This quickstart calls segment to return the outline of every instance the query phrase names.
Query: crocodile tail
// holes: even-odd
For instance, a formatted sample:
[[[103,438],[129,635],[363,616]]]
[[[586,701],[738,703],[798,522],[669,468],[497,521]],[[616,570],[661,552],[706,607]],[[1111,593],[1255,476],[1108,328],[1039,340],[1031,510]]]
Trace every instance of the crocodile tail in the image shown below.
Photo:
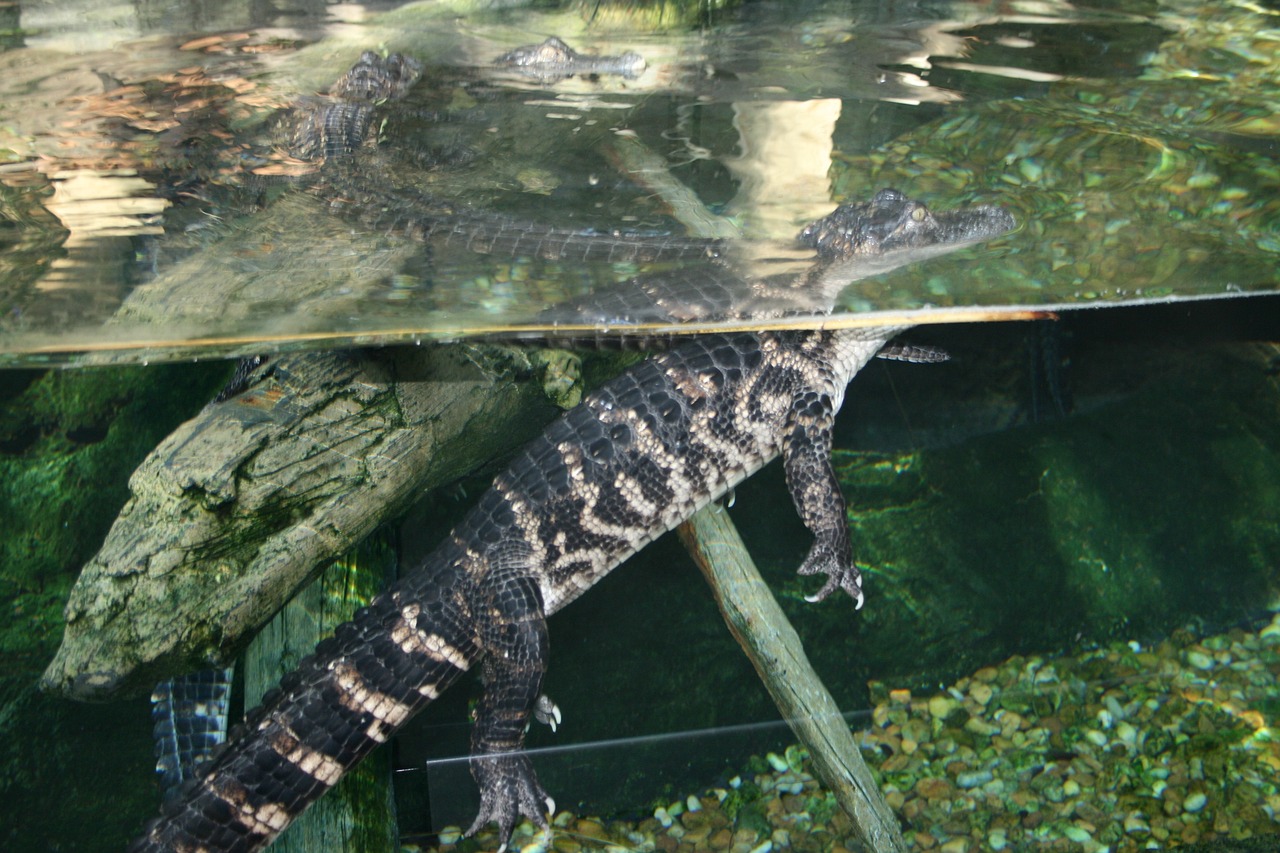
[[[438,695],[480,656],[468,602],[466,574],[449,560],[434,571],[417,571],[385,592],[341,626],[247,716],[244,725],[166,815],[153,822],[129,849],[133,853],[194,850],[244,853],[264,847],[354,766]]]

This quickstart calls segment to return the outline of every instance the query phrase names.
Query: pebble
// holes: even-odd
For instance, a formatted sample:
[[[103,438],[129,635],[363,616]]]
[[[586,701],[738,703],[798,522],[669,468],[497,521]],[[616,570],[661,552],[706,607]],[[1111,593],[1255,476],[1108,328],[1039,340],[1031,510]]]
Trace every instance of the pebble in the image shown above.
[[[1187,652],[1187,660],[1189,664],[1198,669],[1205,670],[1212,668],[1214,664],[1212,656],[1202,651],[1196,650],[1192,650]]]
[[[935,695],[928,700],[928,708],[930,715],[936,719],[943,720],[959,707],[959,703],[953,698],[949,696],[939,695]]]
[[[989,770],[974,770],[972,771],[964,771],[956,775],[956,785],[962,789],[968,789],[978,787],[990,782],[994,777],[993,773]]]
[[[1257,635],[1239,631],[1197,643],[1189,635],[1145,646],[1141,662],[1127,642],[1057,658],[1014,658],[996,667],[987,667],[936,696],[897,701],[889,689],[872,714],[880,724],[859,734],[859,742],[875,773],[912,849],[940,853],[1037,850],[1126,853],[1274,833],[1280,794],[1274,787],[1222,789],[1223,767],[1231,767],[1238,778],[1273,780],[1280,774],[1280,751],[1253,738],[1217,737],[1231,725],[1257,730],[1272,722],[1259,708],[1271,697],[1280,616]],[[822,797],[802,750],[767,754],[767,772],[675,800],[638,824],[616,824],[559,813],[552,824],[564,832],[543,840],[528,821],[516,829],[511,846],[516,851],[570,853],[627,841],[627,849],[641,853],[770,853],[787,849],[844,852],[853,845],[851,825],[843,813],[809,814]],[[722,806],[750,799],[758,791],[752,824],[738,824]],[[449,853],[462,838],[458,827],[448,827],[439,838]],[[496,850],[496,834],[486,828],[476,840],[478,850]]]
[[[1108,740],[1104,733],[1095,729],[1087,729],[1084,733],[1084,738],[1095,746],[1102,747],[1106,745]]]

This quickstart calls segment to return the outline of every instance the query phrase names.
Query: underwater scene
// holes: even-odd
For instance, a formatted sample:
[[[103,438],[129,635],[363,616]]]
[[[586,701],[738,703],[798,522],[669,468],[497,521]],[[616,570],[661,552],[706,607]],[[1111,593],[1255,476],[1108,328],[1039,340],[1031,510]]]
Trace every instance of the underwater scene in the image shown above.
[[[734,851],[1280,851],[1280,7],[1268,2],[872,2],[861,0],[452,0],[325,2],[22,0],[0,6],[0,849],[20,851]]]

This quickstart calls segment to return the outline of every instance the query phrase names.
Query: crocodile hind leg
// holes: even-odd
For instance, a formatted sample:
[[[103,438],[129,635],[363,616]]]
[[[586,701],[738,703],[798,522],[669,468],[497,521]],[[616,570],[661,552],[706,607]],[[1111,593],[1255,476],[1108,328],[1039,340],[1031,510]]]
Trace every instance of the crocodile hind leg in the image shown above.
[[[545,828],[548,816],[556,806],[539,783],[529,758],[522,752],[525,732],[541,697],[541,682],[546,669],[548,638],[541,591],[527,571],[498,569],[486,579],[488,612],[481,615],[480,641],[486,653],[483,671],[485,687],[477,709],[472,736],[471,772],[481,791],[481,805],[477,818],[467,832],[470,836],[491,821],[498,824],[500,842],[504,849],[516,821],[523,815]]]
[[[815,541],[799,570],[800,575],[827,574],[825,585],[815,594],[805,598],[812,602],[820,601],[838,588],[845,590],[861,608],[863,601],[860,574],[853,562],[846,516],[846,504],[831,464],[832,432],[836,405],[829,395],[811,390],[800,392],[793,401],[783,442],[784,473],[793,501],[803,522],[815,536]]]

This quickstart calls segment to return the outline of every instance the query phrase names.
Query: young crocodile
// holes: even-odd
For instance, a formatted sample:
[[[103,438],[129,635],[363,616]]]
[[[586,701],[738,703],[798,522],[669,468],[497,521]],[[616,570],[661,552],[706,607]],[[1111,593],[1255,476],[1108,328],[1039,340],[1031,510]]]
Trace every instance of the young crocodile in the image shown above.
[[[477,709],[471,769],[481,791],[481,809],[469,833],[495,820],[504,843],[521,815],[545,826],[554,807],[522,749],[525,728],[538,706],[549,647],[545,618],[581,595],[625,559],[780,455],[794,503],[815,540],[799,572],[826,575],[814,602],[840,588],[862,606],[861,578],[852,560],[844,503],[829,461],[832,422],[850,380],[902,327],[701,336],[642,363],[594,392],[524,449],[437,550],[326,640],[247,717],[243,733],[221,753],[171,813],[153,823],[130,850],[250,851],[264,846],[353,766],[476,663],[483,665],[484,691]],[[820,251],[834,244],[842,259],[972,242],[1005,233],[1015,225],[1009,213],[995,206],[936,216],[921,204],[887,189],[868,204],[849,205],[804,232]]]

